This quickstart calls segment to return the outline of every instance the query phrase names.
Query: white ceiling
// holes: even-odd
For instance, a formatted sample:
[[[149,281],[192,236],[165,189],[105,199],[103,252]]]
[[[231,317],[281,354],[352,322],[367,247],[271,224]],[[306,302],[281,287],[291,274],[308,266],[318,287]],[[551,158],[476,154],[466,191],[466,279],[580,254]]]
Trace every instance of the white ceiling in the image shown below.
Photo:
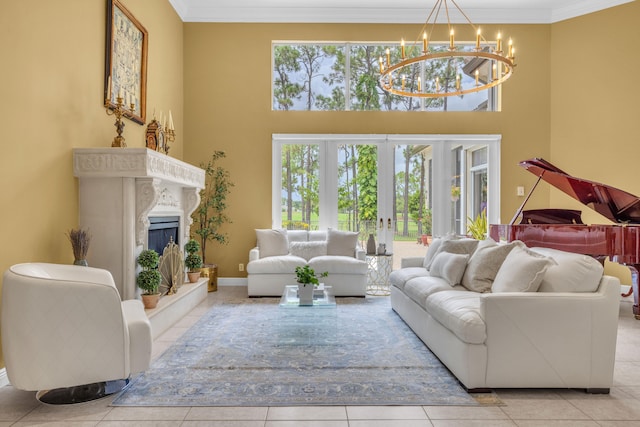
[[[436,0],[169,0],[184,22],[271,22],[282,23],[289,22],[312,23],[424,23]],[[629,2],[634,0],[455,0],[473,23],[534,23],[547,24],[586,14]],[[451,22],[461,22],[462,16],[451,15]],[[450,12],[455,9],[452,0],[448,0]]]

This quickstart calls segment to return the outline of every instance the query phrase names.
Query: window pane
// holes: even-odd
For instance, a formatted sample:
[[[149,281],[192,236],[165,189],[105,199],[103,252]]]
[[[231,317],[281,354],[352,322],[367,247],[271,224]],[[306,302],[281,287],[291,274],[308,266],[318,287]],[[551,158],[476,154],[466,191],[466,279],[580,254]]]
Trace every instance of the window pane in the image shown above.
[[[316,44],[293,44],[291,45],[274,45],[273,50],[274,67],[273,74],[273,110],[345,110],[344,79],[344,46],[339,46]]]
[[[319,167],[318,162],[319,146],[314,144],[282,145],[282,227],[289,229],[306,229],[313,230],[318,229],[318,213],[320,200],[318,196],[319,178]]]

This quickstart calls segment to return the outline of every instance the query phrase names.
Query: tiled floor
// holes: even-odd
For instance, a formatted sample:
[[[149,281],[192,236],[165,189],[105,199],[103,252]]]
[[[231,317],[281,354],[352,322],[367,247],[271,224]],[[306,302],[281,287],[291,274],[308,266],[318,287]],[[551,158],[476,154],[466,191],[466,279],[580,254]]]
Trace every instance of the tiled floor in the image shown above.
[[[280,427],[437,427],[470,426],[577,427],[613,426],[640,427],[640,320],[635,320],[631,314],[631,303],[626,301],[621,303],[614,385],[610,395],[590,395],[578,390],[497,390],[504,406],[478,407],[433,406],[419,407],[361,407],[357,406],[317,407],[165,407],[154,408],[110,407],[110,397],[92,403],[60,407],[47,406],[35,401],[34,393],[18,391],[9,386],[0,388],[0,427],[9,426],[145,426]],[[154,357],[160,354],[210,307],[221,302],[246,297],[246,287],[221,287],[218,292],[209,294],[207,300],[154,343]]]

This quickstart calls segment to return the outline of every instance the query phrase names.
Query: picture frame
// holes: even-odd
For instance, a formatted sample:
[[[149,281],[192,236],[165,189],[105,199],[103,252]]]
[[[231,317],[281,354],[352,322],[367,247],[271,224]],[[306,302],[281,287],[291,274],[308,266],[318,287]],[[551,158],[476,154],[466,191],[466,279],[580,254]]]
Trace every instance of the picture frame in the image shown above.
[[[107,0],[106,27],[106,47],[104,89],[104,98],[105,108],[116,109],[118,95],[122,96],[125,110],[124,116],[137,123],[142,124],[146,123],[146,97],[147,75],[148,31],[119,0]],[[133,112],[129,107],[133,103]]]

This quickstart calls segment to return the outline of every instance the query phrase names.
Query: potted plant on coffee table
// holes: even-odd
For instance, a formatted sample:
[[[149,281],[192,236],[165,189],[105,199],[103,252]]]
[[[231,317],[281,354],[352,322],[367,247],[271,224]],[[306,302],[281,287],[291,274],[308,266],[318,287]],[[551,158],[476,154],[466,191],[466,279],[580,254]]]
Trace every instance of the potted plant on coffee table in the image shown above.
[[[141,252],[137,259],[137,263],[142,267],[142,271],[138,275],[136,279],[136,284],[143,292],[141,296],[145,308],[151,309],[156,307],[159,299],[160,294],[158,290],[161,280],[161,275],[157,268],[159,259],[159,254],[154,250],[148,249]]]
[[[306,265],[303,267],[296,267],[295,271],[298,284],[298,291],[299,305],[313,305],[313,292],[315,287],[319,285],[319,277],[328,277],[328,272],[324,272],[320,274],[316,275],[315,271],[310,266]]]
[[[201,249],[199,244],[196,240],[192,239],[187,242],[185,246],[185,252],[187,252],[187,255],[185,259],[185,265],[188,270],[187,275],[190,283],[195,283],[200,277],[200,269],[202,266],[202,259],[197,252]]]

